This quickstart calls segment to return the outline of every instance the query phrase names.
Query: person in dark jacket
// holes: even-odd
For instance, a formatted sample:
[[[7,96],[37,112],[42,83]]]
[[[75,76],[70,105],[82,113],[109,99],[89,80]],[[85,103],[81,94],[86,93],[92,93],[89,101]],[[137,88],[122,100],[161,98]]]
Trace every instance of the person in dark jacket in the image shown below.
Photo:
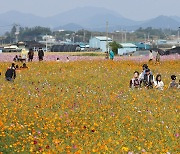
[[[152,74],[151,73],[150,69],[148,69],[144,72],[146,73],[144,76],[144,86],[148,88],[153,88],[154,80],[154,78]]]
[[[13,81],[16,77],[16,73],[15,69],[14,69],[10,67],[11,68],[8,68],[5,74],[5,77],[7,81]]]
[[[33,49],[30,48],[28,54],[28,61],[31,62],[32,62],[34,56],[34,52]]]
[[[144,75],[147,73],[145,71],[150,68],[148,66],[147,64],[143,64],[142,69],[143,67],[143,69],[140,75],[139,76],[140,81],[142,82],[144,79]],[[154,73],[150,72],[151,75],[154,75],[152,74]]]
[[[44,52],[41,47],[38,52],[39,61],[43,61],[44,53]]]

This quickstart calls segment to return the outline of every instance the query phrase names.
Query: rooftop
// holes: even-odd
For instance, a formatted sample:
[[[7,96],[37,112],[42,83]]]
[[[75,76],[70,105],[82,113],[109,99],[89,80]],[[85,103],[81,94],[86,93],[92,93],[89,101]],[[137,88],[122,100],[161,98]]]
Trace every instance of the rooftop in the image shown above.
[[[95,38],[99,39],[99,40],[103,41],[107,40],[107,37],[105,36],[96,36]],[[112,41],[112,39],[110,38],[108,38],[108,41]]]
[[[120,43],[120,46],[121,44],[123,48],[137,48],[137,46],[131,43]]]

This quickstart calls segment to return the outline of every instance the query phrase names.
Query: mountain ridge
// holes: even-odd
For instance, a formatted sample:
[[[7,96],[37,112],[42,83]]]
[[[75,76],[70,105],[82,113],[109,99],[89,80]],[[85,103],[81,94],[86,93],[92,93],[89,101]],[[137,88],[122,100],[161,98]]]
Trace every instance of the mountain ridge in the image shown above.
[[[3,27],[2,24],[9,25],[16,23],[24,27],[29,27],[40,26],[49,27],[53,29],[57,30],[58,27],[61,28],[65,27],[65,29],[70,28],[67,30],[78,30],[82,28],[89,30],[94,30],[105,31],[106,27],[106,21],[110,22],[109,23],[109,29],[111,30],[122,29],[131,30],[135,30],[139,28],[140,27],[144,28],[148,27],[159,28],[163,28],[178,29],[179,26],[180,28],[180,17],[176,16],[166,16],[162,15],[145,21],[135,21],[122,16],[114,11],[108,9],[96,7],[80,7],[64,12],[58,14],[50,17],[41,17],[34,15],[30,13],[24,13],[17,11],[14,10],[0,14],[0,34],[8,30],[7,26],[3,31]]]

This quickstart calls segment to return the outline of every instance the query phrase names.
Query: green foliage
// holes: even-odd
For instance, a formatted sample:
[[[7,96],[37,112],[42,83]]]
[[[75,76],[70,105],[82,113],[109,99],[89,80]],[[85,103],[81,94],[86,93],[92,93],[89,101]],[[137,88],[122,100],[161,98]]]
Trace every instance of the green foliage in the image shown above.
[[[19,40],[24,41],[35,40],[35,39],[39,40],[42,38],[39,36],[48,34],[49,35],[53,33],[51,32],[50,28],[43,27],[37,26],[38,27],[28,28],[29,27],[23,28],[21,26],[20,31]]]
[[[122,48],[122,46],[118,43],[115,41],[111,42],[110,41],[109,45],[114,53],[114,54],[118,54],[118,48]]]

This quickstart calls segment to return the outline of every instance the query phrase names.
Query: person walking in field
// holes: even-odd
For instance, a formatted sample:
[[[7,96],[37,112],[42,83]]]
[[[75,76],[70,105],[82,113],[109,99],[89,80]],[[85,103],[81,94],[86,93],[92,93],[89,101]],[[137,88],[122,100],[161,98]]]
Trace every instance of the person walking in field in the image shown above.
[[[149,55],[149,62],[152,62],[153,60],[153,55],[152,50],[150,50]]]
[[[44,53],[44,52],[41,47],[38,52],[39,61],[43,61]]]
[[[114,60],[114,52],[112,50],[109,52],[109,56],[111,60]]]
[[[26,62],[27,56],[27,50],[26,49],[22,49],[21,56],[21,60],[20,58],[21,62]]]
[[[141,82],[139,78],[139,72],[137,71],[134,72],[134,76],[130,81],[130,88],[135,89],[136,88],[140,88],[141,86]]]
[[[34,56],[34,52],[33,49],[30,48],[28,54],[28,62],[32,62]]]
[[[152,74],[151,73],[150,69],[148,69],[145,71],[146,73],[144,76],[144,86],[149,89],[153,88],[154,80],[154,78]]]
[[[156,63],[160,63],[160,54],[158,50],[157,52],[156,59]]]
[[[158,89],[159,90],[163,90],[164,86],[164,84],[161,78],[161,75],[159,73],[156,77],[156,80],[154,82],[154,88]]]
[[[177,76],[173,75],[172,74],[171,79],[172,80],[169,86],[169,88],[172,88],[177,89],[179,85],[178,84],[177,82],[176,84],[176,77]]]

